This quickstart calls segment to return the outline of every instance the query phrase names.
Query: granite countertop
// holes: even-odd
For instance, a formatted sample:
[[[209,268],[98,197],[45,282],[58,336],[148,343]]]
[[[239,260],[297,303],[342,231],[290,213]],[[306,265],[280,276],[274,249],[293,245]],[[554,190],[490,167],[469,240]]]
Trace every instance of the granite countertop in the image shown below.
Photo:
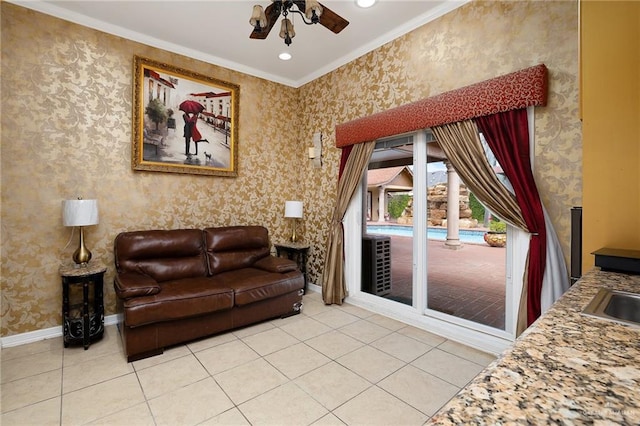
[[[464,424],[640,424],[640,329],[596,318],[586,317],[581,312],[601,287],[625,291],[640,292],[640,276],[601,271],[597,268],[588,272],[575,284],[540,318],[517,339],[514,344],[477,376],[432,418],[427,424],[457,425]]]

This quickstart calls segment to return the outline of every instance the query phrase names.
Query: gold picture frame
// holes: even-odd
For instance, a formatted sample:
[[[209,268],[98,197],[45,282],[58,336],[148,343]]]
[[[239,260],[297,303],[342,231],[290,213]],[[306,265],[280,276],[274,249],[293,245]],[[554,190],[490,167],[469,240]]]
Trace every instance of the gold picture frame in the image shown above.
[[[231,83],[139,56],[134,56],[133,132],[132,145],[132,169],[139,171],[145,171],[237,177],[237,169],[239,98],[239,86]]]

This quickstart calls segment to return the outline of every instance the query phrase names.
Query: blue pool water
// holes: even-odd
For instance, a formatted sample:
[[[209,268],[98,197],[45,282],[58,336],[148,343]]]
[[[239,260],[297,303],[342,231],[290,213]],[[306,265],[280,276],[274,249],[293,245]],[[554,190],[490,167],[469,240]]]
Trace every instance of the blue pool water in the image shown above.
[[[413,227],[409,226],[395,225],[367,225],[367,234],[393,235],[398,236],[404,236],[413,237]],[[459,232],[460,241],[462,242],[480,244],[486,244],[483,237],[485,230],[478,230],[460,229]],[[446,229],[429,227],[428,230],[427,238],[437,240],[446,240]]]

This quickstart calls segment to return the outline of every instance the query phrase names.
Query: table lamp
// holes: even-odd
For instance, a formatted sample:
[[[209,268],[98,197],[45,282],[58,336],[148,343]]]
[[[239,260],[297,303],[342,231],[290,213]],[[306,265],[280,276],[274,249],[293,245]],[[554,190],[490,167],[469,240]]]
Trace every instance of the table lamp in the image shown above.
[[[75,263],[80,265],[87,264],[91,258],[91,253],[86,247],[84,243],[83,226],[95,225],[99,223],[97,200],[84,200],[79,198],[76,200],[63,200],[62,204],[63,210],[63,226],[79,227],[79,245],[73,255],[73,259]]]
[[[299,238],[296,233],[297,218],[298,219],[303,217],[303,201],[286,201],[285,206],[285,213],[284,217],[293,219],[292,236],[291,234],[290,241],[293,242],[298,242]]]

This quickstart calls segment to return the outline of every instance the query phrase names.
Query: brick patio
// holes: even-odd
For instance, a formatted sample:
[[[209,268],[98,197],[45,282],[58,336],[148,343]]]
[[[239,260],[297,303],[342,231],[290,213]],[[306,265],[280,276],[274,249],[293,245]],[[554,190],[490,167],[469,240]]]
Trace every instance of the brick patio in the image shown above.
[[[480,244],[465,244],[461,250],[446,249],[443,241],[428,240],[428,308],[501,329],[505,327],[505,285],[506,249]],[[391,257],[392,287],[391,294],[384,296],[406,304],[412,304],[412,237],[391,236]]]

